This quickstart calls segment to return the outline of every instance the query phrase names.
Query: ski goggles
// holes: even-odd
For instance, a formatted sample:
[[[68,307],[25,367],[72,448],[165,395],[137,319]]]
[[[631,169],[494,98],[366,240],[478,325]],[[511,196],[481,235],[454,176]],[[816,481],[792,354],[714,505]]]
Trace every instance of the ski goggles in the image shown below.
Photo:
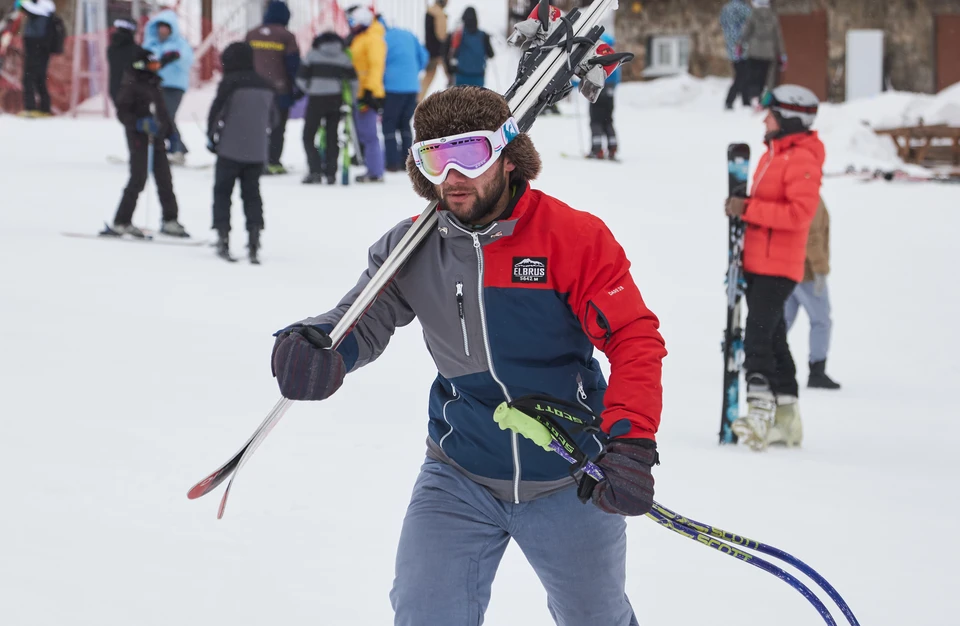
[[[418,142],[410,148],[416,166],[428,181],[434,184],[441,184],[446,178],[450,170],[454,169],[472,179],[479,177],[495,163],[504,149],[520,132],[515,119],[511,117],[498,129],[493,131],[485,130],[473,131],[446,137]]]
[[[774,109],[806,114],[816,115],[818,111],[818,106],[807,106],[796,104],[782,102],[777,99],[772,90],[767,90],[762,96],[760,100],[760,106],[765,109]]]

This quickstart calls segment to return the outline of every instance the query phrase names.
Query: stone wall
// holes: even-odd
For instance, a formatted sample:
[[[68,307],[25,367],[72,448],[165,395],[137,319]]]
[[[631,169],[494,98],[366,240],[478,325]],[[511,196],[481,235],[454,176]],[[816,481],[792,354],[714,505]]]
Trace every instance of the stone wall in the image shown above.
[[[893,89],[920,92],[933,92],[935,88],[935,15],[942,13],[960,14],[960,0],[773,0],[772,5],[778,13],[807,13],[815,11],[828,11],[828,79],[830,100],[840,101],[844,99],[845,83],[844,69],[846,32],[851,29],[882,29],[885,34],[885,74]],[[726,0],[648,0],[644,2],[623,0],[617,15],[618,48],[629,50],[637,54],[636,61],[625,68],[625,78],[639,80],[646,63],[646,42],[650,35],[686,34],[691,37],[690,73],[697,76],[712,75],[726,76],[731,73],[717,16]]]

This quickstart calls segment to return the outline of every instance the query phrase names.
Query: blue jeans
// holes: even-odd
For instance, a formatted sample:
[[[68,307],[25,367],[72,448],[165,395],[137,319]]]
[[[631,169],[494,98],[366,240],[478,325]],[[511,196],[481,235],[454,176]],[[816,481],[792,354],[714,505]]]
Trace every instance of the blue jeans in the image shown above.
[[[384,162],[382,149],[377,129],[379,116],[376,110],[368,108],[366,111],[358,111],[356,129],[358,138],[363,150],[363,156],[368,175],[374,177],[382,177],[384,173]]]
[[[797,285],[785,304],[784,317],[789,330],[796,318],[801,305],[809,316],[810,322],[809,351],[809,362],[814,363],[826,360],[829,348],[832,326],[829,292],[826,283],[820,295],[816,295],[814,291],[815,281],[806,281]]]
[[[390,597],[395,613],[395,626],[479,626],[489,602],[492,583],[501,559],[511,538],[516,541],[547,591],[547,606],[557,626],[639,626],[625,592],[626,522],[622,516],[607,514],[577,499],[574,487],[534,501],[517,504],[501,501],[448,464],[429,459],[423,464],[404,520],[397,554],[395,582]]]
[[[411,123],[417,103],[417,93],[395,93],[387,92],[382,117],[382,129],[384,137],[385,158],[387,169],[403,168],[412,143],[412,134]],[[400,144],[398,149],[397,135],[398,131],[400,136]]]

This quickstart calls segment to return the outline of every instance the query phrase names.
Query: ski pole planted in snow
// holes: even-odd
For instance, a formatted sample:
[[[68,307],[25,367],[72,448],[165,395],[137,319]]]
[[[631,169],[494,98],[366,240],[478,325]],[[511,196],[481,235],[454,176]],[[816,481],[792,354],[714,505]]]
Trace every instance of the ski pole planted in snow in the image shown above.
[[[541,111],[561,99],[573,89],[571,82],[574,77],[580,77],[580,90],[586,97],[595,99],[603,85],[607,71],[613,71],[616,65],[627,61],[633,56],[625,53],[596,57],[597,43],[604,30],[600,23],[607,11],[616,8],[618,0],[596,0],[584,9],[574,8],[564,16],[545,0],[541,0],[539,8],[526,21],[518,23],[509,43],[522,46],[522,54],[515,81],[504,95],[517,122],[518,132],[527,132]],[[438,218],[435,201],[429,205],[406,233],[331,332],[327,349],[336,349],[404,264],[433,230]],[[194,499],[207,494],[229,477],[229,482],[218,509],[218,519],[222,517],[230,490],[236,474],[283,416],[293,401],[282,397],[240,450],[223,465],[189,490],[187,498]]]
[[[769,545],[685,517],[655,502],[647,516],[668,529],[777,576],[803,595],[818,611],[828,625],[835,626],[835,622],[829,611],[812,591],[802,582],[784,570],[744,550],[749,549],[774,557],[796,568],[809,577],[835,602],[851,626],[859,626],[857,619],[847,604],[832,585],[810,566],[790,554]],[[570,438],[555,416],[566,413],[544,403],[544,410],[530,410],[525,403],[526,398],[519,398],[512,403],[503,403],[497,407],[493,417],[501,429],[513,431],[548,451],[556,453],[599,482],[605,479],[602,469],[589,460],[576,443]]]

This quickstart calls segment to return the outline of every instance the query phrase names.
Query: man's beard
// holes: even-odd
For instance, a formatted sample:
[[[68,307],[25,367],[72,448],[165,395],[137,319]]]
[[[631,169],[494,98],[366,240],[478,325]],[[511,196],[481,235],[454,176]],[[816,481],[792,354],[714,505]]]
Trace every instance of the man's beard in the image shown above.
[[[465,224],[474,224],[490,214],[496,207],[505,193],[508,183],[507,178],[504,174],[504,165],[501,159],[499,166],[499,174],[490,185],[477,192],[472,189],[468,191],[476,193],[474,204],[467,209],[465,214],[460,214],[449,207],[442,196],[440,202],[441,208],[449,211],[455,215],[459,221]],[[447,193],[465,190],[456,188],[446,189]]]

